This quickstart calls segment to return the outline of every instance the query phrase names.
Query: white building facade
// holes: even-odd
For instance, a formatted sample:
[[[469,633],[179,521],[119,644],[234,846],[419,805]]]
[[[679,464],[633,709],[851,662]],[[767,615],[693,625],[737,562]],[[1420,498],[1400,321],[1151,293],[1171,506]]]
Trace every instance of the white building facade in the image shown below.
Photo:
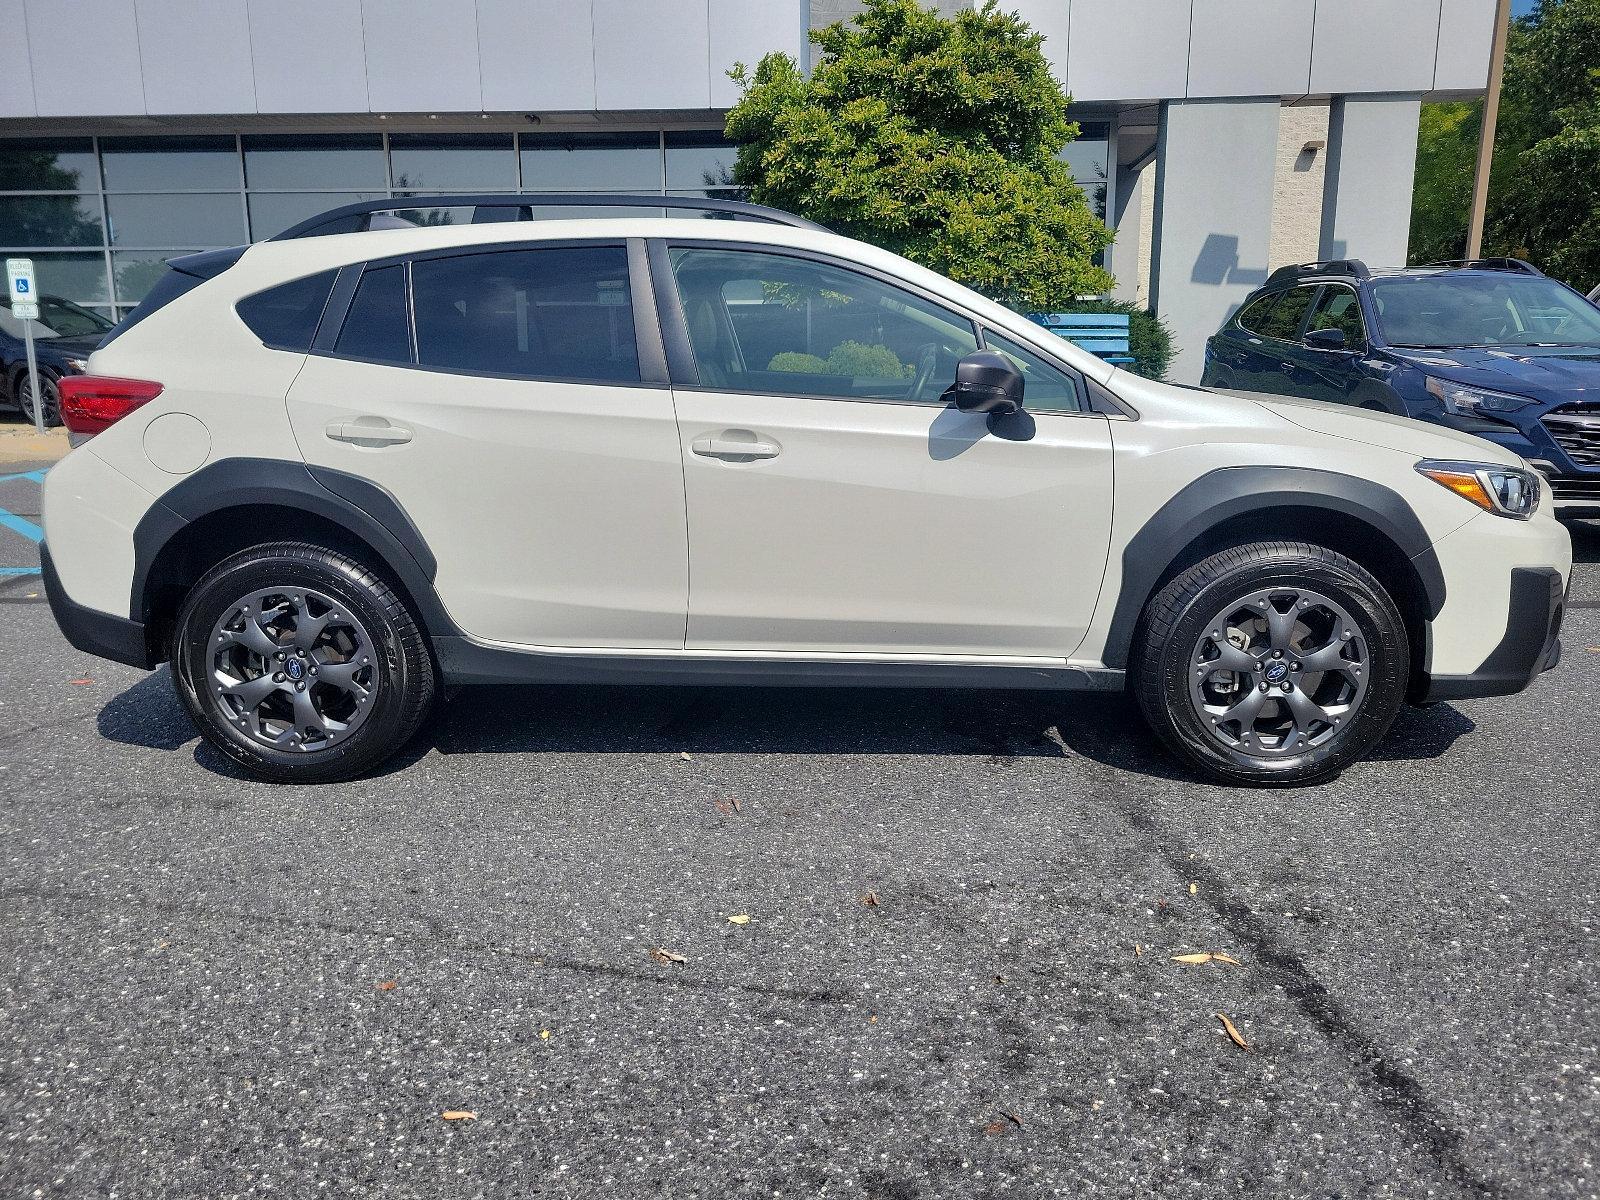
[[[115,316],[135,304],[171,255],[266,238],[311,213],[354,200],[428,191],[631,192],[726,195],[733,154],[721,137],[722,116],[738,95],[726,70],[777,49],[808,60],[807,29],[847,16],[859,6],[842,0],[0,0],[0,254],[34,257],[44,291]],[[1118,234],[1107,262],[1124,297],[1148,299],[1175,329],[1181,349],[1172,378],[1198,379],[1201,345],[1242,298],[1281,262],[1347,256],[1390,265],[1404,261],[1420,103],[1482,93],[1488,72],[1495,0],[1005,0],[1045,35],[1045,54],[1072,96],[1083,134],[1067,154],[1079,183]]]

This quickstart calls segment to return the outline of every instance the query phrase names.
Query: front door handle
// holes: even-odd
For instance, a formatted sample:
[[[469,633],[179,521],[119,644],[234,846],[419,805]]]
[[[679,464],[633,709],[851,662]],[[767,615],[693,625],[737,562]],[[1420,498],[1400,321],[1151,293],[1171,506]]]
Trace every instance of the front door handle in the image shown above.
[[[1292,377],[1296,373],[1296,368],[1294,364],[1289,362],[1280,362],[1280,370],[1286,375]]]
[[[363,417],[352,421],[337,421],[329,423],[325,428],[325,434],[331,440],[371,447],[406,444],[412,440],[413,434],[409,428],[393,425],[381,418]]]
[[[781,452],[781,447],[774,441],[762,439],[749,430],[729,429],[717,434],[702,435],[694,440],[691,447],[694,453],[701,456],[731,461],[747,461],[776,458]]]

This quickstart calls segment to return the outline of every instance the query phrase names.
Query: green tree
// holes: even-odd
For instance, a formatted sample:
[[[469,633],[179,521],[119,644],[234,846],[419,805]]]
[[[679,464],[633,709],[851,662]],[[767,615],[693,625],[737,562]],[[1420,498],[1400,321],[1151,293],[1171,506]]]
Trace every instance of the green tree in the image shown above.
[[[1600,0],[1540,0],[1533,11],[1513,23],[1508,46],[1483,252],[1525,258],[1583,291],[1600,283]],[[1413,263],[1460,257],[1464,251],[1482,102],[1424,106],[1420,131],[1410,250]]]
[[[739,146],[733,178],[756,200],[810,217],[841,233],[890,249],[1017,309],[1064,310],[1079,296],[1107,291],[1113,280],[1093,261],[1112,239],[1057,156],[1079,131],[1067,115],[1068,98],[1050,72],[1037,34],[1015,14],[997,11],[995,0],[947,19],[908,0],[869,0],[861,15],[810,34],[821,52],[809,79],[786,53],[768,54],[751,73],[742,63],[730,73],[744,92],[727,119],[727,133]]]

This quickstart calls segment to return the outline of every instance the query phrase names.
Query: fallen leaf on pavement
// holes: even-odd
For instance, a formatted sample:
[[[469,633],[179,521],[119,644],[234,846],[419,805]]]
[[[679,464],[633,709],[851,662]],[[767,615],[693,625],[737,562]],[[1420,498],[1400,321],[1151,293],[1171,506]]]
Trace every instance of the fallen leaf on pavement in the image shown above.
[[[1189,885],[1189,895],[1195,895],[1198,893],[1198,884],[1192,881]]]
[[[1006,1132],[1006,1127],[1003,1123],[996,1121],[986,1125],[984,1129],[984,1133],[989,1136],[998,1136]]]
[[[751,919],[748,914],[740,914],[727,917],[729,922],[741,926],[748,925]]]
[[[379,982],[376,986],[378,991],[385,992],[394,990],[397,986],[397,981],[390,980]]]
[[[1207,952],[1199,952],[1172,956],[1173,961],[1188,964],[1202,964],[1211,961],[1214,956]]]
[[[999,1110],[1001,1115],[1018,1127],[1022,1127],[1023,1123],[1020,1117],[1012,1113],[1005,1110]]]
[[[684,761],[692,761],[692,756],[687,752],[679,752],[679,758]]]
[[[995,974],[993,978],[995,983],[998,985],[1004,985],[1006,982],[1006,977],[1001,974]]]
[[[1135,943],[1135,949],[1136,957],[1142,957],[1142,947],[1139,943]]]
[[[732,814],[733,810],[731,806],[726,802],[720,799],[712,801],[717,810],[724,816]]]
[[[861,897],[861,903],[866,906],[875,907],[879,906],[879,898],[876,892],[870,890]]]
[[[1239,1048],[1247,1050],[1251,1048],[1249,1044],[1233,1023],[1226,1015],[1219,1012],[1214,1014],[1222,1023],[1229,1037]]]
[[[94,684],[94,680],[90,678],[79,678],[70,681],[73,686],[85,686]]]
[[[545,1029],[540,1031],[539,1035],[542,1041],[548,1042],[551,1037],[551,1030]]]
[[[649,949],[649,957],[655,961],[665,964],[682,964],[688,961],[685,956],[672,951],[657,947]]]
[[[1218,952],[1214,952],[1211,957],[1215,960],[1237,966],[1245,966],[1242,962],[1228,955]]]
[[[441,1115],[442,1119],[446,1121],[462,1121],[467,1120],[474,1121],[479,1118],[477,1112],[466,1110],[446,1110]]]
[[[736,797],[730,797],[729,801],[735,813],[742,813],[742,806],[740,800]]]

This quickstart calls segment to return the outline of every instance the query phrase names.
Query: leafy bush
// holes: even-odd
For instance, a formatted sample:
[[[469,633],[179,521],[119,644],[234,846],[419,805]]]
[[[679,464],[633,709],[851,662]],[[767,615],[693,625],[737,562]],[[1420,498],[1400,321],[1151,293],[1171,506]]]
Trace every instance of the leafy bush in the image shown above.
[[[787,351],[775,355],[768,364],[768,371],[854,377],[900,378],[912,375],[913,368],[901,362],[891,349],[881,344],[870,345],[848,340],[834,347],[826,359],[805,352]]]

